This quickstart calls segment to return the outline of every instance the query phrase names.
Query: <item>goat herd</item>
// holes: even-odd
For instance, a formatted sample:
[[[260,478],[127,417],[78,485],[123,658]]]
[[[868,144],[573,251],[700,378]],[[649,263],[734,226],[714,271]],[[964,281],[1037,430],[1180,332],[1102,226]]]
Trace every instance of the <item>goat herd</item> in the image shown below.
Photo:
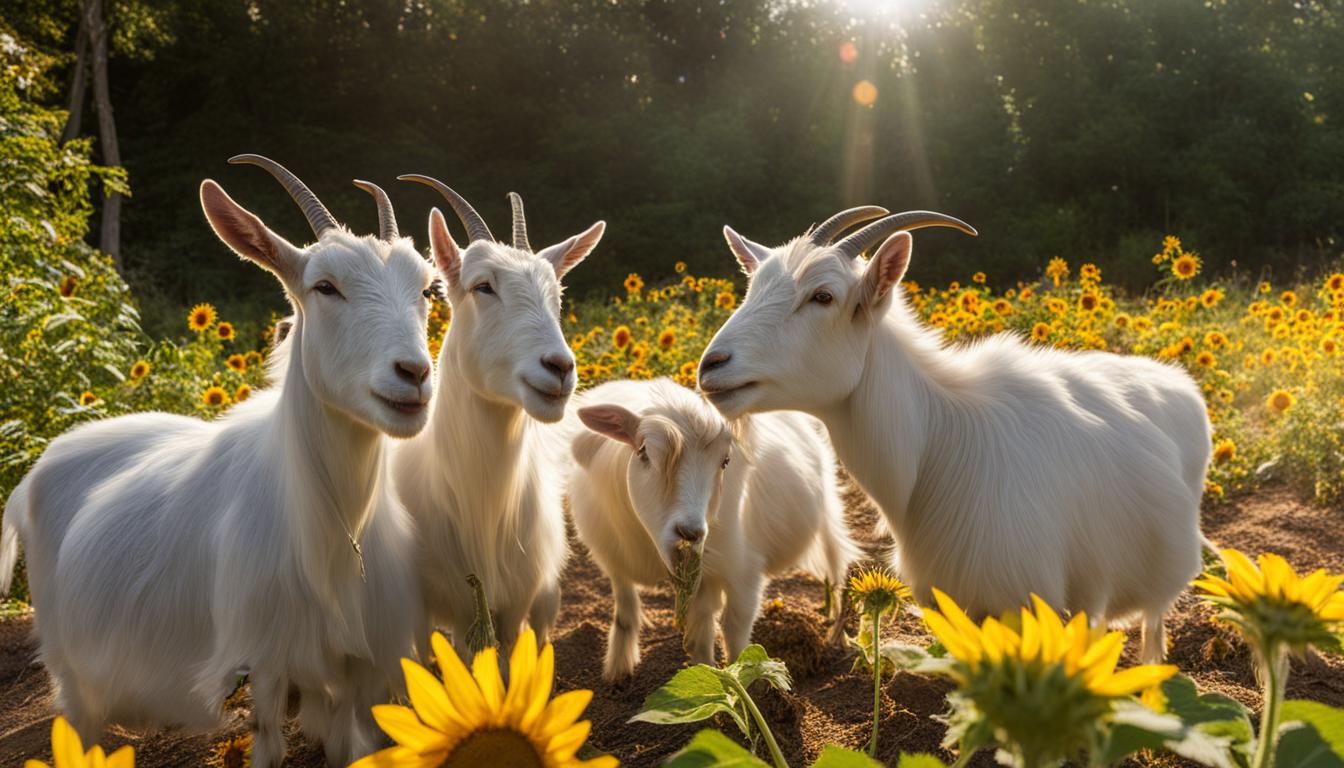
[[[640,587],[678,573],[687,557],[702,559],[701,581],[685,612],[686,645],[694,661],[713,662],[719,622],[730,657],[747,645],[767,575],[800,566],[839,586],[858,551],[848,536],[836,487],[836,455],[878,505],[900,548],[897,568],[921,598],[936,586],[978,615],[1014,608],[1032,591],[1053,605],[1109,620],[1142,619],[1144,660],[1163,656],[1163,615],[1200,567],[1199,503],[1210,452],[1210,425],[1200,391],[1182,370],[1146,359],[1026,346],[1011,334],[952,348],[916,319],[896,289],[911,258],[911,229],[938,225],[976,234],[958,219],[925,211],[894,214],[873,206],[845,210],[779,248],[761,246],[724,227],[727,243],[750,282],[744,303],[713,338],[699,365],[701,395],[667,381],[612,381],[577,395],[574,359],[560,330],[561,279],[597,247],[605,223],[535,252],[515,194],[511,243],[496,242],[482,217],[455,191],[428,176],[402,176],[441,192],[466,229],[469,244],[459,247],[437,208],[429,214],[430,265],[399,230],[384,190],[356,181],[378,201],[379,236],[354,236],[290,171],[262,156],[232,158],[268,170],[302,208],[316,239],[304,248],[290,244],[208,179],[199,187],[204,216],[227,246],[278,277],[295,311],[270,359],[272,386],[212,422],[155,412],[88,423],[54,440],[7,501],[0,541],[0,594],[7,592],[22,539],[42,661],[53,679],[57,706],[88,743],[108,724],[211,728],[242,671],[250,675],[255,711],[254,767],[269,768],[283,760],[287,692],[299,691],[301,726],[338,766],[377,748],[370,706],[402,692],[400,658],[422,654],[432,625],[447,628],[460,655],[475,611],[467,574],[480,577],[504,650],[530,625],[543,640],[556,621],[567,548],[562,500],[567,494],[578,534],[612,582],[615,608],[603,670],[608,679],[630,675],[639,661]],[[425,339],[428,307],[441,290],[453,309],[436,368]]]

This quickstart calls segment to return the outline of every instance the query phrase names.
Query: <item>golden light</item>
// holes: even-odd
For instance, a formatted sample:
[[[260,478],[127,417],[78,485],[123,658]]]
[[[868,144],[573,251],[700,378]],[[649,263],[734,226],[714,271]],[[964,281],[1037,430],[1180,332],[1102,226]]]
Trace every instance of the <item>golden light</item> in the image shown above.
[[[851,41],[845,41],[839,47],[838,55],[841,61],[845,64],[853,64],[858,58],[858,47]]]
[[[872,106],[876,101],[878,97],[878,89],[871,81],[864,79],[856,83],[852,90],[852,98],[859,105],[865,107]]]

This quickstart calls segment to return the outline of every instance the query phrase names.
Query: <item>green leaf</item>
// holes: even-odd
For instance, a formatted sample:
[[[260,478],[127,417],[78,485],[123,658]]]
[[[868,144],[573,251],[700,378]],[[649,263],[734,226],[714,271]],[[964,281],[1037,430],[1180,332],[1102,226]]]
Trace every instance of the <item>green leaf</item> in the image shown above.
[[[1281,713],[1282,724],[1275,756],[1277,768],[1344,768],[1344,710],[1316,702],[1292,700],[1284,703]]]
[[[1188,725],[1198,726],[1201,731],[1217,736],[1227,737],[1234,743],[1248,748],[1254,733],[1245,707],[1235,700],[1217,693],[1199,693],[1192,679],[1183,675],[1177,675],[1162,683],[1162,691],[1167,700],[1167,710]]]
[[[816,762],[812,764],[812,768],[882,768],[882,764],[869,757],[864,753],[839,747],[834,745],[827,745],[823,749]]]
[[[721,676],[723,671],[699,664],[679,671],[665,684],[647,696],[640,711],[630,720],[662,724],[688,723],[702,721],[720,712],[730,713],[746,734],[747,726],[735,708],[735,698],[725,686]]]
[[[782,661],[770,657],[764,648],[758,644],[751,644],[742,651],[736,661],[723,670],[723,673],[729,674],[736,678],[745,689],[757,680],[764,679],[774,688],[787,691],[791,690],[792,682],[787,667]]]
[[[902,753],[897,764],[896,768],[943,768],[944,765],[940,759],[933,755],[928,753]]]
[[[895,668],[905,670],[916,670],[932,658],[924,647],[914,644],[895,641],[888,641],[881,644],[880,651],[882,657],[891,663]]]
[[[769,768],[769,766],[719,731],[712,729],[705,729],[698,732],[687,745],[675,754],[664,764],[665,768]]]
[[[1159,714],[1132,700],[1120,700],[1115,703],[1115,712],[1100,762],[1104,764],[1112,764],[1133,753],[1145,749],[1164,749],[1202,764],[1224,768],[1236,768],[1239,764],[1235,758],[1232,738],[1207,732],[1198,725],[1185,723],[1175,714]]]

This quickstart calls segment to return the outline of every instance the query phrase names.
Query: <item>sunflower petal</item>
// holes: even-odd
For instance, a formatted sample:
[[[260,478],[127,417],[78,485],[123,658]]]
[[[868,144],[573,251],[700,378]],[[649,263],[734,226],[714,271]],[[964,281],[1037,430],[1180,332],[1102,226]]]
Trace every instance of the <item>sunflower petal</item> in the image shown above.
[[[472,674],[475,679],[486,707],[491,714],[493,724],[498,724],[496,721],[500,712],[504,695],[504,686],[501,676],[497,649],[493,647],[487,647],[476,654],[472,664]]]
[[[351,764],[348,768],[435,768],[443,763],[447,756],[447,751],[441,751],[419,754],[403,746],[395,746],[371,754]]]
[[[58,716],[52,725],[52,751],[54,768],[83,768],[85,754],[79,735],[66,719],[62,716]]]
[[[106,768],[134,768],[134,753],[133,748],[129,745],[124,745],[107,757]]]
[[[1174,665],[1145,665],[1122,670],[1091,688],[1094,692],[1103,696],[1113,697],[1128,696],[1160,683],[1176,674],[1178,668]]]
[[[1258,568],[1242,552],[1229,548],[1222,551],[1222,555],[1228,574],[1228,579],[1234,590],[1242,594],[1248,595],[1261,594],[1264,590],[1264,580]]]
[[[978,642],[962,635],[953,626],[942,614],[932,610],[925,610],[924,619],[930,630],[954,658],[969,664],[977,664],[982,656]],[[977,630],[977,641],[979,635]]]
[[[372,715],[382,730],[397,743],[419,754],[447,749],[451,741],[449,737],[423,724],[412,709],[398,705],[377,705],[372,708]]]
[[[449,734],[468,729],[468,725],[452,704],[443,684],[426,669],[412,660],[403,658],[402,667],[411,704],[424,724],[442,733]]]
[[[543,712],[549,699],[553,686],[555,664],[554,647],[548,642],[540,653],[530,681],[530,691],[526,703],[526,708],[519,722],[520,730],[530,733],[537,719]]]
[[[573,725],[578,719],[593,697],[592,691],[580,689],[564,693],[551,700],[531,732],[539,740],[544,742]]]
[[[441,633],[435,632],[431,639],[431,643],[443,680],[444,687],[454,707],[467,725],[473,728],[484,724],[488,721],[490,714],[478,686],[455,651]]]
[[[572,725],[550,739],[546,747],[546,756],[558,762],[570,759],[585,742],[591,730],[591,723],[587,721],[581,721]]]
[[[504,699],[503,710],[506,721],[516,726],[521,722],[527,710],[532,689],[532,677],[537,661],[536,633],[528,627],[516,641],[510,657],[509,685]]]
[[[952,598],[935,587],[933,593],[940,611],[958,632],[964,634],[969,638],[979,641],[980,631],[978,627]]]

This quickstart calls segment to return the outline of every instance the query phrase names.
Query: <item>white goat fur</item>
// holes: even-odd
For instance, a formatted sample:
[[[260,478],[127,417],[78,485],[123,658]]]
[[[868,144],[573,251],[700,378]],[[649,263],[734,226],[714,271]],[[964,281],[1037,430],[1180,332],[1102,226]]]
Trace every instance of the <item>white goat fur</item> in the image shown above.
[[[425,330],[431,270],[407,239],[388,243],[333,228],[304,250],[290,246],[208,180],[200,192],[207,215],[221,238],[280,277],[295,307],[294,327],[269,362],[274,383],[212,422],[161,413],[143,413],[86,424],[56,438],[7,501],[5,536],[22,535],[42,660],[52,676],[57,704],[87,743],[96,741],[108,721],[136,727],[214,728],[240,668],[249,669],[256,719],[252,766],[278,766],[285,753],[283,727],[290,684],[301,692],[301,726],[323,743],[330,763],[341,766],[378,745],[368,708],[402,686],[399,658],[413,653],[422,624],[415,574],[405,553],[413,551],[411,520],[391,492],[385,433],[406,437],[424,426],[425,410],[407,415],[378,400],[373,391],[397,400],[428,400],[429,382],[408,386],[393,370],[395,361],[430,367]],[[1,564],[0,594],[7,590],[14,562],[11,550]],[[323,279],[338,286],[344,297],[320,295],[310,288]],[[366,581],[346,531],[362,543]]]
[[[576,463],[569,482],[571,512],[579,536],[612,582],[615,609],[603,671],[608,680],[628,676],[639,661],[638,632],[643,620],[637,586],[650,586],[668,577],[677,557],[678,528],[691,532],[703,550],[701,586],[691,600],[686,621],[687,648],[695,662],[713,663],[717,620],[721,616],[727,656],[734,659],[749,642],[766,578],[798,566],[829,583],[833,643],[843,640],[839,595],[850,563],[859,557],[843,520],[843,505],[837,489],[835,457],[818,421],[795,411],[741,418],[735,430],[697,394],[668,380],[607,382],[578,396],[579,415],[594,431],[579,431],[572,443]],[[636,452],[642,445],[647,461]]]
[[[1143,616],[1145,660],[1161,659],[1164,649],[1162,617],[1200,567],[1199,506],[1210,453],[1210,424],[1199,388],[1182,369],[1148,359],[1032,346],[1013,334],[1001,334],[973,344],[948,346],[910,310],[897,287],[910,258],[911,236],[905,231],[887,238],[867,263],[799,239],[772,250],[724,231],[751,281],[744,302],[712,340],[701,363],[700,385],[727,416],[776,409],[801,409],[824,421],[843,463],[881,508],[899,544],[900,571],[924,601],[936,585],[975,614],[996,614],[1024,603],[1033,591],[1055,606],[1111,621]]]
[[[393,463],[399,494],[415,519],[419,535],[419,575],[429,619],[450,629],[456,650],[467,660],[466,632],[474,618],[473,596],[465,577],[475,573],[483,584],[504,658],[527,620],[543,643],[555,622],[560,602],[560,576],[568,556],[562,497],[564,446],[545,423],[559,420],[575,383],[574,360],[560,330],[561,276],[595,248],[605,225],[600,222],[562,250],[544,249],[539,254],[480,239],[459,253],[437,209],[431,216],[431,244],[454,312],[439,355],[437,390],[427,430],[396,448]],[[542,359],[560,360],[560,369],[548,370]]]

